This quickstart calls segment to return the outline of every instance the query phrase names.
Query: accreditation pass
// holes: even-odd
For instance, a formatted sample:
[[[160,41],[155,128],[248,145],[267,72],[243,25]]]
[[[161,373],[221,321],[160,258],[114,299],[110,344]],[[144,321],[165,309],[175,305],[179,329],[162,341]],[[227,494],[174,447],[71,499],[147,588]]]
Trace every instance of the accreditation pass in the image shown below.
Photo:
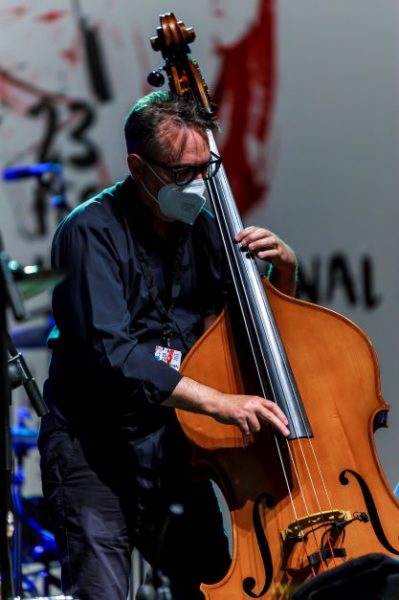
[[[155,350],[155,357],[156,359],[165,363],[176,370],[179,370],[181,363],[182,356],[182,352],[178,350],[172,348],[166,347],[160,345],[156,345]]]

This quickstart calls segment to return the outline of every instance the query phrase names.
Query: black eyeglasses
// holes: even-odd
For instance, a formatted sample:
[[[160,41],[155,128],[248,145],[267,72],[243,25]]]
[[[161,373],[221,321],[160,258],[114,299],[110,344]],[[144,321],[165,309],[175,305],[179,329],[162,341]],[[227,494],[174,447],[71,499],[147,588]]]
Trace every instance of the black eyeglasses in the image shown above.
[[[215,176],[219,169],[222,161],[220,157],[211,151],[211,159],[206,163],[198,165],[192,165],[172,167],[163,163],[154,160],[144,159],[146,162],[159,167],[173,174],[176,185],[180,186],[184,186],[188,184],[196,178],[200,173],[204,180],[208,180]]]

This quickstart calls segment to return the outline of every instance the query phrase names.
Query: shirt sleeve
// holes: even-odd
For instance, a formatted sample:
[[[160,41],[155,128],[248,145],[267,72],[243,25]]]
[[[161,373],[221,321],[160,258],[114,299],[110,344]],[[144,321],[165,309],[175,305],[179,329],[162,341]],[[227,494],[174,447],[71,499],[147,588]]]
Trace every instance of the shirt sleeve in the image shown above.
[[[53,265],[67,272],[66,279],[54,290],[53,299],[54,315],[56,323],[60,331],[60,345],[78,348],[80,353],[99,378],[108,384],[113,382],[121,387],[131,396],[139,391],[149,403],[160,403],[168,397],[182,377],[180,373],[166,364],[157,360],[148,348],[138,342],[137,338],[132,334],[131,319],[120,271],[120,261],[113,237],[107,227],[89,224],[66,221],[54,243],[53,250]]]

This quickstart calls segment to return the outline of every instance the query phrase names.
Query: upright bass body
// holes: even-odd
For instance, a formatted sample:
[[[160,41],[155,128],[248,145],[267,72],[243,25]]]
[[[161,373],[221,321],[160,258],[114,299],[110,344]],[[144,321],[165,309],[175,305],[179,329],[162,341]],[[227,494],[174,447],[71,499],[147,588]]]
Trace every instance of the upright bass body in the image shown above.
[[[339,314],[283,295],[267,284],[267,294],[262,284],[254,257],[234,243],[235,236],[243,227],[223,166],[206,185],[230,270],[238,316],[225,310],[187,355],[182,368],[183,374],[224,392],[258,394],[273,399],[287,415],[291,433],[288,441],[268,426],[263,427],[249,446],[244,446],[240,432],[235,427],[219,424],[210,418],[178,410],[179,420],[194,449],[194,458],[199,468],[217,481],[225,496],[232,522],[233,542],[233,561],[223,580],[213,585],[201,585],[207,600],[288,600],[303,582],[350,559],[375,552],[399,557],[399,507],[381,470],[375,450],[373,435],[378,419],[388,408],[381,398],[377,360],[370,341],[360,329]],[[209,121],[209,130],[214,124],[214,108],[197,64],[189,58],[189,45],[195,38],[194,31],[170,13],[161,16],[156,38],[150,39],[153,49],[162,53],[170,88],[175,95],[192,97]],[[218,154],[215,140],[209,131],[210,150]]]
[[[242,600],[248,598],[267,600],[286,600],[307,579],[353,558],[373,551],[399,557],[399,506],[382,471],[376,454],[373,435],[378,418],[389,409],[381,397],[377,359],[369,339],[356,325],[335,312],[285,296],[266,283],[269,298],[311,426],[312,437],[285,441],[268,426],[255,435],[251,444],[245,448],[238,428],[220,424],[209,418],[178,410],[178,419],[193,445],[196,464],[217,482],[224,494],[232,520],[233,548],[232,564],[224,579],[216,584],[201,586],[207,600]],[[226,309],[189,353],[183,365],[183,373],[222,391],[234,393],[253,393],[253,376],[245,372],[231,317]]]

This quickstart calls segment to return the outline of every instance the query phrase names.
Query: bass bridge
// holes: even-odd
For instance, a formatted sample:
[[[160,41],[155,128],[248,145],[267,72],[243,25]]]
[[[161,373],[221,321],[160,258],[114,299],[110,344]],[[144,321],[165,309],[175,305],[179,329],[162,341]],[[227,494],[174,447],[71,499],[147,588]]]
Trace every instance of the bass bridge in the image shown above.
[[[332,543],[323,544],[319,551],[308,555],[309,565],[314,566],[322,561],[334,558],[346,558],[346,550],[342,547],[334,547],[334,543],[339,538],[345,527],[354,521],[368,522],[369,518],[367,514],[363,512],[353,514],[349,511],[333,509],[326,511],[322,511],[302,517],[291,522],[288,527],[281,532],[282,540],[287,543],[305,542],[310,534],[321,528],[326,529]]]

